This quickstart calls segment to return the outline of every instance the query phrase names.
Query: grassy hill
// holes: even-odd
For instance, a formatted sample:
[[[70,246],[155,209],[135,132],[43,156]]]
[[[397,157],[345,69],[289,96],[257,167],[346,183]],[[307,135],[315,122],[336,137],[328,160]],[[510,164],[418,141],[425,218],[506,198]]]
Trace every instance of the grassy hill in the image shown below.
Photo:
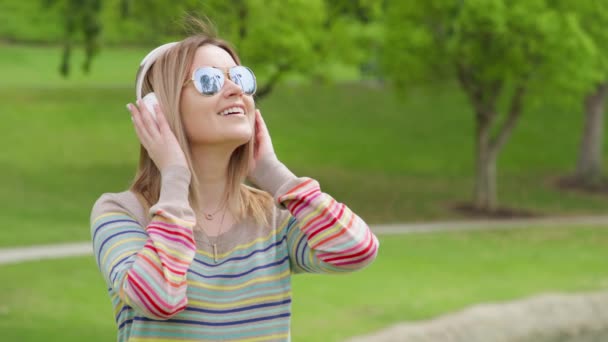
[[[469,105],[456,86],[450,83],[424,88],[418,88],[396,96],[387,88],[361,84],[281,86],[259,105],[268,125],[279,158],[299,175],[312,177],[320,181],[322,189],[348,205],[370,223],[410,221],[433,219],[462,218],[463,214],[453,210],[454,204],[469,200],[473,183],[473,122]],[[92,74],[86,77],[77,72],[68,80],[61,79],[57,72],[60,49],[53,47],[30,47],[0,44],[0,115],[4,129],[0,139],[3,150],[0,154],[0,213],[8,227],[0,231],[0,246],[89,239],[88,222],[91,205],[101,193],[121,191],[127,187],[134,174],[138,150],[138,144],[124,104],[134,99],[133,81],[138,63],[147,50],[105,48],[94,64]],[[608,202],[606,197],[559,191],[552,185],[553,178],[569,173],[574,166],[583,116],[578,112],[544,104],[526,112],[499,161],[499,197],[504,206],[527,210],[540,214],[583,214],[604,213]]]

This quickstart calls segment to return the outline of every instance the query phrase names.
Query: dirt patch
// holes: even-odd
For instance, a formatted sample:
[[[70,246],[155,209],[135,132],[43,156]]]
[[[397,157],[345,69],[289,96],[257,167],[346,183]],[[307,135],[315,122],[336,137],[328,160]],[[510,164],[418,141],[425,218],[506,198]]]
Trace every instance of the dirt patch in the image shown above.
[[[590,182],[588,181],[582,181],[578,178],[573,176],[566,176],[557,178],[550,181],[553,186],[563,191],[574,191],[588,194],[601,195],[608,195],[608,178],[604,177],[598,180]]]
[[[532,218],[542,217],[542,215],[529,210],[523,209],[504,207],[500,207],[492,211],[482,210],[469,203],[457,203],[450,205],[450,209],[455,211],[467,217],[472,218],[497,219],[509,219]]]

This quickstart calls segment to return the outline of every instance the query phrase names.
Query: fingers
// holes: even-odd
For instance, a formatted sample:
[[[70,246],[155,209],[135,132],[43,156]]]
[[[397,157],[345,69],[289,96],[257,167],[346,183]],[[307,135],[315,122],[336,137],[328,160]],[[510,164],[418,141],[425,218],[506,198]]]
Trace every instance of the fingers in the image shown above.
[[[132,104],[128,104],[127,107],[131,113],[136,130],[140,139],[145,139],[147,144],[160,136],[159,128],[151,114],[147,110],[141,100],[137,101],[138,107]]]
[[[256,109],[256,125],[257,125],[259,129],[258,131],[262,134],[268,134],[268,129],[263,118],[259,109]]]
[[[157,138],[159,135],[159,128],[152,115],[147,109],[147,108],[142,100],[138,100],[137,103],[139,111],[141,115],[142,120],[145,124],[144,127],[152,138]]]
[[[261,144],[260,139],[260,132],[258,116],[258,111],[256,108],[256,111],[254,121],[254,127],[253,148],[253,160],[257,160],[259,154],[260,144]]]
[[[264,133],[263,132],[263,123],[259,110],[256,109],[255,120],[255,132],[256,144],[259,148],[261,142],[260,140]]]
[[[256,135],[259,130],[258,110],[256,109],[254,116],[254,131]]]
[[[261,154],[270,153],[274,153],[268,129],[263,118],[259,109],[256,109],[256,125],[255,142],[254,155],[257,159]]]
[[[261,121],[261,117],[260,113],[258,109],[256,109],[255,114],[255,132],[256,138],[261,134],[262,128]]]
[[[151,139],[147,131],[148,130],[143,129],[144,125],[142,121],[141,115],[137,107],[131,104],[127,104],[127,107],[131,114],[131,116],[135,129],[137,135],[141,143],[145,146],[149,146]]]
[[[167,122],[163,112],[158,104],[154,104],[154,109],[156,113],[157,123],[161,133],[166,132],[171,129],[170,128],[168,122]]]

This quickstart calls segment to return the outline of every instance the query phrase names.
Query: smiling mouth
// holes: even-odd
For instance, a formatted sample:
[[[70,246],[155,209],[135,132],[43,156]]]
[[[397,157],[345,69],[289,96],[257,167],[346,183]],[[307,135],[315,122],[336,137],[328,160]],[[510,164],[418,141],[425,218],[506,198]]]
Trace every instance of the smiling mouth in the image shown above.
[[[243,108],[239,107],[230,107],[218,113],[219,115],[224,116],[232,116],[245,115],[245,112]]]

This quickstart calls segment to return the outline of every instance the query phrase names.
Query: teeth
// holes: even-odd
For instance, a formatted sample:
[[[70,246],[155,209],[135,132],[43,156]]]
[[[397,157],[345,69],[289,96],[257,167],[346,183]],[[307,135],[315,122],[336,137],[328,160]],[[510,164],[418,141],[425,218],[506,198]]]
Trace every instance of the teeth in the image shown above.
[[[220,115],[224,116],[229,114],[230,113],[234,114],[235,113],[244,114],[244,110],[242,108],[238,107],[232,107],[227,109],[226,109],[219,113]]]

